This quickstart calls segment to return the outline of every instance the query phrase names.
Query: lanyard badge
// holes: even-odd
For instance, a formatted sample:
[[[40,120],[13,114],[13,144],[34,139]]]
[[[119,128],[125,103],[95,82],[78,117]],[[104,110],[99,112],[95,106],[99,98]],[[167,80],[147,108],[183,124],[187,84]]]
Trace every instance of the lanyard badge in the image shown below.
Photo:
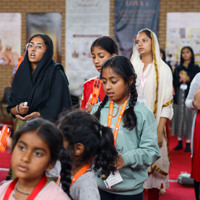
[[[113,173],[115,174],[110,174],[106,180],[104,180],[105,186],[109,189],[111,189],[111,187],[123,181],[123,180],[118,170]],[[113,136],[114,138],[114,147],[116,144],[117,137],[119,129],[119,128],[124,111],[125,111],[128,100],[128,98],[123,104],[118,117],[117,122],[115,127]],[[111,99],[109,107],[109,112],[107,126],[110,127],[112,122],[112,118],[114,102]]]

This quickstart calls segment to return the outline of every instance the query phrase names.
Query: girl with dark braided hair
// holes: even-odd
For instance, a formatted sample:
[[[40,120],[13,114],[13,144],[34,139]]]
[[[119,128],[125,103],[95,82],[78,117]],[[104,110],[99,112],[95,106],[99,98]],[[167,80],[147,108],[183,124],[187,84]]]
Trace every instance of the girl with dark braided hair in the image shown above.
[[[142,103],[137,103],[136,78],[137,76],[131,63],[125,56],[114,56],[105,62],[102,67],[100,76],[106,96],[102,102],[93,106],[92,113],[99,119],[101,124],[111,127],[113,129],[114,143],[119,154],[118,158],[115,164],[117,170],[114,175],[106,180],[106,184],[101,179],[97,177],[98,186],[102,200],[112,199],[125,200],[135,200],[135,199],[139,200],[143,199],[143,184],[147,177],[147,168],[158,159],[160,155],[158,145],[156,141],[157,140],[156,129],[156,121],[151,111]]]
[[[76,110],[78,111],[66,112],[62,113],[59,120],[58,126],[63,134],[64,140],[64,146],[70,151],[72,163],[72,169],[71,173],[72,177],[72,182],[70,188],[70,194],[73,200],[100,200],[100,197],[97,185],[95,176],[94,171],[98,171],[98,177],[101,179],[105,179],[112,173],[116,170],[115,164],[118,154],[114,146],[114,143],[112,131],[109,127],[102,126],[96,118],[92,115],[88,113],[82,111]],[[61,181],[63,177],[64,178],[61,173]]]

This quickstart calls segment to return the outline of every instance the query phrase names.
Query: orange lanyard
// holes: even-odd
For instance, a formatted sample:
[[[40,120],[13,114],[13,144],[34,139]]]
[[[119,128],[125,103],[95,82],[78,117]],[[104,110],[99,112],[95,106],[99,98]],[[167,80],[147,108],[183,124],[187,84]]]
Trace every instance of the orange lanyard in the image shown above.
[[[93,89],[92,97],[89,102],[93,105],[97,103],[101,87],[102,82],[98,77],[94,80]]]
[[[72,181],[70,187],[74,184],[75,181],[89,169],[90,165],[91,164],[87,164],[85,165],[72,177]],[[59,184],[61,177],[61,175],[56,182],[57,185],[60,185],[60,182]]]
[[[88,170],[90,166],[91,165],[87,164],[85,165],[72,177],[72,181],[70,187],[74,184],[76,180]]]
[[[123,114],[126,108],[126,107],[128,100],[128,98],[123,104],[118,117],[117,122],[115,127],[113,136],[114,138],[114,146],[116,143],[117,137],[119,128]],[[109,108],[109,112],[107,126],[110,127],[112,122],[112,118],[113,110],[114,101],[112,99],[110,102]]]

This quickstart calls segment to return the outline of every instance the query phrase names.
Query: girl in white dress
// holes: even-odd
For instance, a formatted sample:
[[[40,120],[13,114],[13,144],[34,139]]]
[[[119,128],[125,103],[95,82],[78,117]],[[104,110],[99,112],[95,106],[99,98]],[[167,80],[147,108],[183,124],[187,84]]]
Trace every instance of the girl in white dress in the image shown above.
[[[170,164],[168,153],[167,139],[165,131],[165,127],[167,119],[171,119],[173,115],[172,100],[173,102],[172,75],[170,69],[167,64],[163,62],[160,56],[160,50],[157,38],[155,34],[151,30],[147,29],[143,29],[138,32],[134,46],[133,53],[131,59],[133,65],[137,74],[137,83],[138,101],[143,101],[152,111],[156,119],[157,124],[157,128],[158,144],[160,148],[161,158],[156,161],[148,170],[149,174],[148,180],[144,184],[144,188],[148,190],[148,198],[153,200],[159,199],[159,190],[163,187],[164,189],[168,187],[168,175]]]

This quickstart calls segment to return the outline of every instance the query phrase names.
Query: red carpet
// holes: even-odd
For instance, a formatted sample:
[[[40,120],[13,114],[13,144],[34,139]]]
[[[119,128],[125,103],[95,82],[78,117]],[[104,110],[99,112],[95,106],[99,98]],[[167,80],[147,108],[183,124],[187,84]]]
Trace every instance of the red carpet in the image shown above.
[[[184,149],[176,151],[173,150],[173,149],[178,143],[177,137],[175,136],[171,136],[169,139],[169,151],[171,163],[171,167],[169,173],[169,179],[173,180],[177,180],[177,179],[181,172],[186,172],[190,174],[191,172],[191,153],[188,153],[184,152]],[[183,141],[183,147],[185,147],[185,141]]]
[[[4,180],[6,178],[8,171],[10,167],[11,155],[9,151],[7,149],[5,152],[1,152],[0,150],[0,182]],[[13,121],[2,121],[4,122],[0,122],[0,131],[4,125],[6,125],[12,130],[14,125]]]
[[[180,184],[176,182],[170,182],[170,185],[168,189],[167,188],[167,193],[163,195],[160,195],[160,196],[159,200],[182,200],[180,199],[185,200],[195,200],[195,196],[193,187],[191,186],[183,186]]]
[[[186,172],[190,174],[191,170],[191,153],[185,153],[183,148],[183,150],[174,151],[173,149],[177,144],[178,143],[177,138],[176,136],[170,136],[169,141],[169,151],[171,162],[171,167],[169,173],[169,180],[170,178],[169,188],[165,191],[167,191],[167,193],[163,195],[160,195],[160,200],[177,200],[181,199],[186,200],[195,200],[195,195],[194,191],[193,186],[186,186],[182,185],[177,182],[172,182],[170,181],[176,180],[181,173],[182,172]],[[183,147],[185,147],[185,141],[183,141]]]
[[[4,152],[0,152],[0,160],[1,160],[0,164],[0,168],[10,168],[10,163],[11,155],[9,151],[7,150]]]
[[[186,186],[182,185],[177,182],[177,179],[181,172],[186,172],[190,174],[191,170],[191,160],[190,153],[185,153],[184,150],[174,151],[173,148],[177,145],[178,141],[176,136],[170,136],[169,141],[169,153],[171,161],[171,167],[169,173],[169,178],[170,180],[169,187],[166,191],[168,192],[165,194],[160,196],[159,200],[177,200],[181,199],[186,200],[195,200],[195,195],[194,191],[193,186]],[[148,193],[144,192],[144,200],[147,200],[147,194]],[[183,141],[183,145],[185,148],[185,141]]]
[[[7,149],[6,151],[2,153],[1,151],[0,154],[0,182],[4,180],[6,178],[8,171],[5,171],[5,169],[9,170],[10,166],[11,155]]]
[[[159,196],[159,200],[195,200],[195,196],[193,187],[189,186],[183,186],[176,182],[170,182],[170,185],[168,189],[167,188],[167,193],[163,195],[161,195]],[[144,200],[148,200],[147,198],[147,194],[145,190],[144,195]]]

